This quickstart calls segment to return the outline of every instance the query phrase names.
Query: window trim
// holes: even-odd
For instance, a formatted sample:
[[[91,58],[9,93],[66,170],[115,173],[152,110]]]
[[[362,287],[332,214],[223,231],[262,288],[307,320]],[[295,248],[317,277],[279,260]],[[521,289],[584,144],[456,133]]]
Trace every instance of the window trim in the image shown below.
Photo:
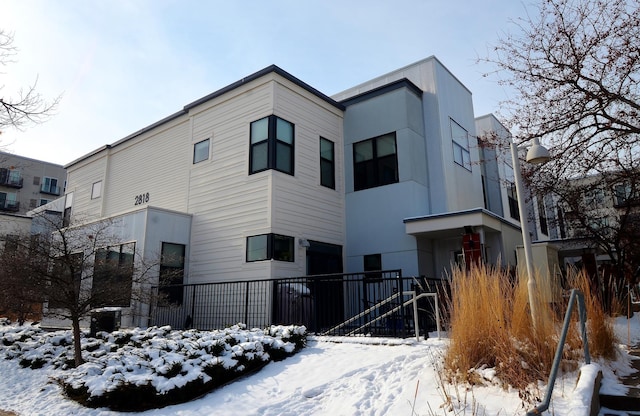
[[[332,189],[336,190],[335,153],[335,143],[332,141],[321,136],[319,140],[320,160],[320,185]],[[327,159],[327,158],[323,156],[323,143],[328,143],[331,147],[330,151],[331,155],[331,159]],[[330,168],[330,177],[326,178],[324,174],[326,172],[323,168],[323,161],[325,165],[329,164]]]
[[[273,114],[254,121],[250,123],[249,134],[249,175],[254,174],[268,170],[274,170],[294,176],[295,170],[295,124],[287,120]],[[267,148],[267,156],[266,167],[257,169],[254,169],[254,149],[266,144]],[[256,123],[267,119],[267,137],[254,143],[252,135],[253,131],[252,126]],[[286,123],[291,126],[291,144],[278,138],[278,121]],[[290,152],[289,166],[285,168],[280,167],[278,161],[278,149],[283,147],[287,148]]]
[[[193,156],[192,163],[195,164],[208,160],[210,157],[210,138],[208,138],[198,142],[193,145]],[[196,157],[198,153],[198,149],[199,145],[204,145],[202,144],[206,143],[206,155],[201,155],[201,158],[196,159]]]

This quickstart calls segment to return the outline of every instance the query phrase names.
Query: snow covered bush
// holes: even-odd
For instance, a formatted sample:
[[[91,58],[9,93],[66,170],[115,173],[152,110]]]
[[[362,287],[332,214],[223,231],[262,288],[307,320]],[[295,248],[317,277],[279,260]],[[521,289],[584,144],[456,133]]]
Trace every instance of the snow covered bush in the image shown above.
[[[106,407],[122,411],[137,411],[184,402],[200,396],[240,376],[259,369],[271,361],[285,359],[306,345],[306,328],[301,326],[275,326],[265,329],[249,329],[240,324],[222,330],[208,331],[189,330],[176,332],[169,327],[123,330],[111,333],[101,332],[94,338],[82,338],[83,364],[73,369],[73,354],[70,331],[47,332],[37,327],[0,326],[0,355],[8,359],[19,359],[22,366],[35,369],[50,365],[63,370],[56,380],[68,397],[90,407]]]

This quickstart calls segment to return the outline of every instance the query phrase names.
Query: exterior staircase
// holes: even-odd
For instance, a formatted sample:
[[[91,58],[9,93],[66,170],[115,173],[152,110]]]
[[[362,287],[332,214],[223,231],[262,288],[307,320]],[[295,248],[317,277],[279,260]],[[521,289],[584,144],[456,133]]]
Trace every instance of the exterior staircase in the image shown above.
[[[600,411],[599,415],[605,416],[622,415],[636,415],[640,416],[640,347],[636,347],[630,351],[630,355],[637,357],[637,359],[633,360],[632,365],[636,371],[628,376],[621,379],[622,383],[629,388],[626,395],[622,396],[601,394],[599,395],[600,405]]]

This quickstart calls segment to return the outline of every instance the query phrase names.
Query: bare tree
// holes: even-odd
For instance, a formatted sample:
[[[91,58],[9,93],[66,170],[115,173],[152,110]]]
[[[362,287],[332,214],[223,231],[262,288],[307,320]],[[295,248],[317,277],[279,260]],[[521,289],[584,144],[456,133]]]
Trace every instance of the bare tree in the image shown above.
[[[111,221],[97,221],[69,227],[63,226],[60,215],[51,215],[43,211],[32,221],[38,221],[41,234],[23,236],[15,239],[15,259],[21,258],[23,266],[15,270],[12,262],[0,261],[0,273],[5,276],[15,273],[10,280],[17,284],[13,286],[13,293],[27,301],[45,301],[44,315],[70,320],[73,332],[75,365],[83,363],[81,351],[81,321],[94,309],[104,307],[129,307],[134,302],[150,302],[149,280],[155,264],[146,263],[136,257],[135,242],[122,241],[116,236],[118,224]],[[21,276],[26,276],[25,280],[20,283]]]
[[[554,195],[571,214],[568,222],[580,236],[589,239],[612,257],[619,280],[629,279],[629,269],[636,267],[634,260],[640,254],[632,242],[639,227],[635,205],[631,202],[616,206],[608,215],[612,220],[605,225],[601,210],[585,209],[584,204],[595,189],[601,189],[611,196],[611,188],[623,183],[636,183],[640,165],[640,44],[640,2],[630,0],[544,0],[533,6],[535,11],[515,21],[516,30],[502,36],[487,57],[480,60],[495,65],[499,83],[514,91],[514,96],[503,104],[503,115],[517,142],[524,143],[537,138],[551,150],[552,158],[550,162],[527,175],[532,191],[539,195]],[[594,184],[586,185],[580,178],[597,178]]]
[[[2,247],[0,251],[0,282],[2,286],[0,293],[0,315],[17,320],[20,325],[24,324],[26,320],[41,320],[42,304],[43,300],[37,288],[37,284],[32,279],[31,269],[36,265],[32,263],[38,259],[30,256],[28,250],[17,249],[22,237],[14,234],[2,236]]]
[[[36,89],[37,83],[37,78],[32,85],[18,91],[16,96],[6,96],[0,95],[0,131],[6,127],[14,127],[19,129],[28,123],[38,123],[43,121],[53,113],[59,101],[60,97],[50,101],[46,101]],[[13,43],[14,39],[12,34],[0,29],[0,66],[6,66],[13,61],[13,57],[16,55],[17,51]],[[4,88],[0,84],[0,91]]]

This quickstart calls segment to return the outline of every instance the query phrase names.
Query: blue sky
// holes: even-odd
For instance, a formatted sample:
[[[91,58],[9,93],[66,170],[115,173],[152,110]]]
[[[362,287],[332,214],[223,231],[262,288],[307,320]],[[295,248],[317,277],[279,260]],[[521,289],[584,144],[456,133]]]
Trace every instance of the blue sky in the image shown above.
[[[473,92],[475,116],[499,112],[499,102],[507,98],[507,92],[483,74],[493,69],[476,63],[477,56],[484,56],[501,33],[514,29],[512,21],[526,12],[525,3],[511,0],[393,0],[255,1],[135,0],[91,0],[3,0],[0,4],[0,28],[14,33],[14,44],[19,50],[14,63],[0,69],[0,94],[8,96],[38,80],[37,88],[47,98],[63,95],[55,116],[44,124],[27,126],[21,131],[6,128],[0,136],[0,145],[3,149],[20,155],[61,164],[66,164],[108,143],[112,143],[180,109],[185,105],[273,63],[326,94],[331,95],[385,73],[427,57],[433,54]]]

